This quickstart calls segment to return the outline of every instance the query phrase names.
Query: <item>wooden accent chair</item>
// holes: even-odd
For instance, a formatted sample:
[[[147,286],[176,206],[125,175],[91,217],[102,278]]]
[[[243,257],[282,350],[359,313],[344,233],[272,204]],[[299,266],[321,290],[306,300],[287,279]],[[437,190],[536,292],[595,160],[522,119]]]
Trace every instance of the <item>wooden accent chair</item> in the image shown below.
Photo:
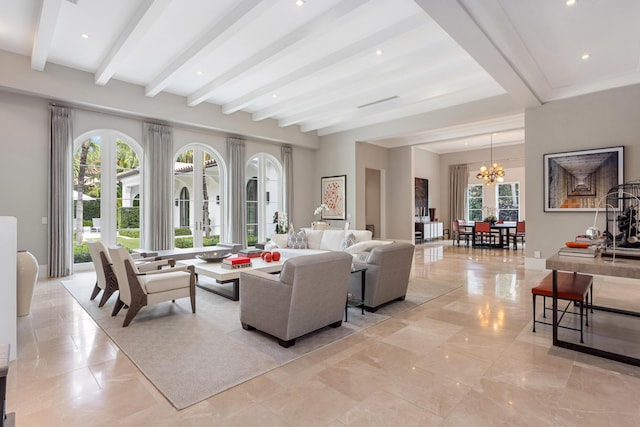
[[[94,300],[102,289],[104,291],[98,306],[101,307],[106,303],[113,293],[118,290],[118,282],[114,273],[110,257],[107,249],[101,241],[88,241],[87,243],[96,273],[96,282],[91,295],[90,300]]]
[[[141,272],[131,256],[125,248],[109,248],[109,253],[113,262],[113,268],[118,281],[120,290],[118,300],[111,315],[116,316],[124,305],[128,305],[128,311],[123,324],[126,328],[142,307],[153,304],[170,300],[174,302],[176,298],[190,297],[192,312],[196,313],[195,288],[195,272],[193,266],[177,266],[169,268]]]

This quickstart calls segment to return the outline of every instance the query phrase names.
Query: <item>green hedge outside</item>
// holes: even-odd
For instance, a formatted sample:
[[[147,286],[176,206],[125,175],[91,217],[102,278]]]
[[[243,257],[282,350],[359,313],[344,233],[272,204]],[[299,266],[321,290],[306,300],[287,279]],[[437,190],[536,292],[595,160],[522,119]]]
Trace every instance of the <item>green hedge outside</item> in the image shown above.
[[[86,242],[82,242],[84,243],[80,246],[74,245],[74,263],[78,263],[91,262],[91,257],[89,251],[88,246]]]
[[[118,228],[123,229],[139,229],[139,218],[140,214],[139,211],[139,207],[120,207],[118,210]]]
[[[140,230],[138,229],[122,229],[118,231],[118,232],[120,236],[132,238],[139,238],[140,236]]]
[[[182,227],[180,228],[175,228],[174,234],[176,235],[174,236],[182,236],[191,235],[191,229],[189,228]]]
[[[175,239],[175,243],[174,244],[176,248],[193,248],[193,237],[187,237],[185,238],[179,238]],[[216,235],[208,238],[206,237],[203,238],[203,246],[214,246],[218,244],[220,240],[219,235]]]

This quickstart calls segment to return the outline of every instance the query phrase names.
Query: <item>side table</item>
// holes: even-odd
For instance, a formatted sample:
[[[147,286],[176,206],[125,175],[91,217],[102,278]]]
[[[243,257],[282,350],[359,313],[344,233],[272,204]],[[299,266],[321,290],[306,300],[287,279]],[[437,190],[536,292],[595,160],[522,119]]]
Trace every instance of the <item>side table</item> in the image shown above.
[[[361,278],[361,299],[351,299],[347,295],[347,300],[345,306],[345,322],[348,322],[348,307],[360,307],[363,316],[365,311],[364,309],[365,305],[364,300],[366,288],[366,275],[367,267],[361,268],[352,268],[351,273],[352,275],[360,272]]]

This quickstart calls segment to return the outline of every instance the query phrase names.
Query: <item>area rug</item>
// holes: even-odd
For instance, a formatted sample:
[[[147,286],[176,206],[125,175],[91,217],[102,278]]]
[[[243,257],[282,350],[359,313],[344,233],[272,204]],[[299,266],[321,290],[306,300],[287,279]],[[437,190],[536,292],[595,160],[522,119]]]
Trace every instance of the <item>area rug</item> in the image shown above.
[[[143,308],[128,327],[122,328],[125,309],[115,317],[110,316],[116,299],[114,295],[102,308],[98,308],[98,299],[90,302],[89,297],[95,281],[95,273],[75,274],[74,279],[62,281],[63,285],[104,331],[166,398],[179,410],[199,402],[225,390],[294,360],[309,353],[381,322],[400,312],[408,310],[452,290],[453,286],[433,286],[430,292],[407,296],[406,300],[384,307],[376,313],[361,314],[358,308],[350,308],[348,319],[340,328],[326,328],[299,338],[294,346],[286,349],[278,345],[277,340],[259,332],[243,330],[239,320],[239,303],[197,288],[197,313],[192,315],[188,298],[154,305]]]

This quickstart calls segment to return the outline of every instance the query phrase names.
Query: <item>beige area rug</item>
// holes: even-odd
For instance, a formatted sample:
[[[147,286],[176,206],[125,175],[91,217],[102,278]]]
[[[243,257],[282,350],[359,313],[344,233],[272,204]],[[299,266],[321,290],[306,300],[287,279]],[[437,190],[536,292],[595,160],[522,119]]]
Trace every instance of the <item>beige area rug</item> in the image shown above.
[[[286,349],[279,345],[276,339],[260,332],[243,330],[239,320],[239,302],[234,302],[197,287],[197,313],[192,315],[188,298],[159,304],[143,308],[128,327],[123,328],[124,309],[114,318],[111,314],[116,299],[114,295],[103,308],[98,308],[99,297],[90,302],[89,297],[95,282],[95,273],[86,273],[62,282],[65,287],[95,321],[153,384],[177,409],[183,409],[241,383],[285,364],[313,351],[344,338],[455,289],[452,285],[439,284],[418,286],[422,291],[417,295],[409,294],[405,301],[397,302],[381,308],[378,312],[361,314],[358,308],[349,308],[348,321],[338,328],[328,327],[299,338],[294,346]]]

